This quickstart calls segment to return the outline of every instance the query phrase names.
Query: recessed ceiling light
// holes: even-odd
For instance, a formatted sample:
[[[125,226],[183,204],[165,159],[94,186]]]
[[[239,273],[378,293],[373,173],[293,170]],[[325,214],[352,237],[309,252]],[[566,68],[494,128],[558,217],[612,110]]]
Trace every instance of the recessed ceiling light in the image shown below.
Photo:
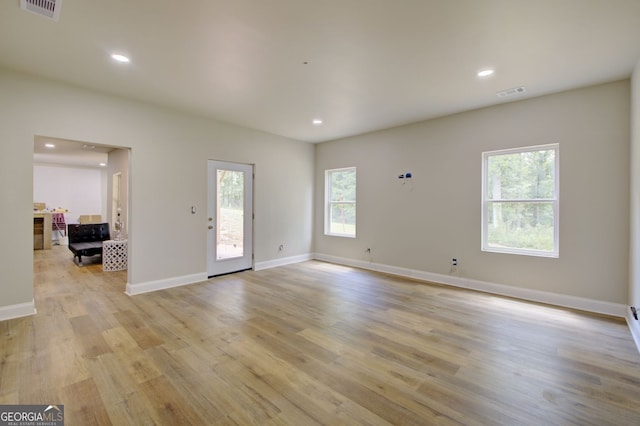
[[[129,63],[130,61],[131,60],[127,57],[123,55],[119,54],[113,54],[112,53],[111,58],[118,62],[125,63]]]
[[[46,143],[45,146],[47,148],[55,148],[55,145],[51,143]]]
[[[105,167],[106,165],[106,163],[101,163],[99,164],[101,167]]]
[[[495,72],[495,70],[491,69],[484,69],[477,72],[477,74],[478,77],[487,77],[493,75]]]
[[[323,120],[321,119],[315,119],[312,121],[313,125],[314,125],[318,126],[323,124]]]

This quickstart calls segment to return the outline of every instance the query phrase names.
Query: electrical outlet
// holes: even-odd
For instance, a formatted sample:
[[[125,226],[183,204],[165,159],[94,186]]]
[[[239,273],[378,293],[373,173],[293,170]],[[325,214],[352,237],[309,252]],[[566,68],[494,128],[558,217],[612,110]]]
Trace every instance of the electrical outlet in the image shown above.
[[[371,248],[367,248],[365,251],[365,252],[370,253],[371,253]]]
[[[278,251],[283,251],[284,247],[283,243],[282,245],[281,243],[278,248]]]
[[[456,272],[457,270],[458,262],[457,258],[452,258],[451,260],[450,269],[450,273]]]

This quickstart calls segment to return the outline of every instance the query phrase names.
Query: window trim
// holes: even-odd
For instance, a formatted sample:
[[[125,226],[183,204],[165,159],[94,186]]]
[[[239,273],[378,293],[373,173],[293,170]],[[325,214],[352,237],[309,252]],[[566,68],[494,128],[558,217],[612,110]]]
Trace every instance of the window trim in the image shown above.
[[[482,187],[481,200],[482,204],[481,219],[481,251],[486,252],[510,254],[522,255],[553,258],[559,258],[559,184],[560,176],[559,171],[560,155],[558,143],[549,144],[523,147],[482,152]],[[515,154],[524,152],[541,151],[544,150],[555,150],[554,171],[554,197],[547,199],[525,199],[493,200],[488,200],[488,161],[489,157],[499,155]],[[552,251],[529,249],[507,248],[498,248],[489,246],[487,241],[488,233],[488,225],[487,221],[488,213],[488,206],[490,202],[504,202],[513,203],[517,202],[536,203],[552,203],[553,212],[554,230],[553,240],[554,246]]]
[[[354,234],[342,233],[334,233],[330,232],[331,226],[330,227],[331,211],[332,204],[353,204],[356,208],[356,224],[357,222],[357,169],[354,165],[350,167],[345,167],[325,170],[325,190],[324,235],[348,238],[356,238],[357,230],[357,225]],[[352,171],[356,173],[356,200],[352,201],[343,201],[337,202],[331,201],[331,184],[330,175],[334,172],[340,172],[342,171]]]

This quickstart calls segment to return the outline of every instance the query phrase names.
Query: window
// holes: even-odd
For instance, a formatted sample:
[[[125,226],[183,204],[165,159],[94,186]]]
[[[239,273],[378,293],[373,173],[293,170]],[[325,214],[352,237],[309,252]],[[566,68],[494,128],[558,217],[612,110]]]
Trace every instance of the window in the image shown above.
[[[558,257],[558,193],[559,159],[558,144],[548,145],[483,153],[482,224],[482,250],[486,251],[552,257]]]
[[[356,168],[351,166],[350,168],[334,169],[325,171],[325,234],[330,235],[356,238]]]

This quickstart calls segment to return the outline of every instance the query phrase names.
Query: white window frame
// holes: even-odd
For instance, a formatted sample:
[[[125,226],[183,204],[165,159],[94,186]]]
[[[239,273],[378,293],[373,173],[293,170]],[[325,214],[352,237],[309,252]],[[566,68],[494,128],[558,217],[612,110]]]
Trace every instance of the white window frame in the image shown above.
[[[481,250],[487,252],[502,253],[557,258],[559,257],[559,167],[560,160],[559,153],[559,143],[551,144],[483,152],[482,155],[482,236],[481,241],[482,245]],[[488,161],[490,156],[514,154],[525,152],[541,151],[544,150],[555,150],[554,173],[554,197],[549,199],[522,199],[488,200]],[[494,202],[498,202],[502,201],[510,203],[518,202],[529,203],[542,202],[547,203],[551,202],[553,207],[553,228],[554,232],[553,239],[554,246],[553,251],[499,247],[491,247],[488,243],[488,224],[487,220],[489,215],[488,209],[489,201]]]
[[[324,234],[328,236],[335,236],[349,238],[356,238],[357,226],[354,234],[330,232],[331,228],[331,213],[333,204],[353,204],[356,208],[356,224],[357,222],[357,204],[356,200],[352,201],[331,201],[331,173],[337,172],[352,171],[356,173],[356,199],[357,197],[357,171],[355,166],[349,167],[325,170],[325,209]]]

